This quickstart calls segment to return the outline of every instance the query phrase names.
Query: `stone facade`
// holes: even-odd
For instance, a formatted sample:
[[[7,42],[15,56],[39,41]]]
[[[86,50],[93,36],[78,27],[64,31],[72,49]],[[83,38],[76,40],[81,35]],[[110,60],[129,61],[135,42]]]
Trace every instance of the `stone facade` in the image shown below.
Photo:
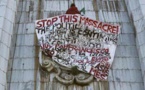
[[[145,49],[145,39],[144,41],[145,33],[144,26],[145,20],[144,15],[145,17],[145,1],[143,0],[0,0],[0,24],[1,22],[0,29],[0,90],[144,90],[145,88],[145,55],[144,53]],[[99,20],[105,22],[121,24],[121,33],[119,37],[118,47],[117,48],[113,64],[109,73],[109,77],[107,83],[106,81],[98,82],[94,80],[87,85],[76,85],[78,84],[65,85],[57,81],[54,76],[54,73],[49,73],[46,71],[41,69],[39,63],[39,48],[38,43],[35,32],[34,20],[46,18],[57,15],[64,14],[68,7],[71,1],[75,1],[77,7],[80,9],[84,7],[86,8],[86,16],[90,17],[90,18]]]

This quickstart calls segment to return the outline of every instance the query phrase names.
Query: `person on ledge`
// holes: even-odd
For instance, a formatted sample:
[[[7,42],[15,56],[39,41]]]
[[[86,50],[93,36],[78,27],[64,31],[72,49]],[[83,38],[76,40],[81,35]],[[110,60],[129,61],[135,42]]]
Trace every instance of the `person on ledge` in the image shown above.
[[[66,11],[66,14],[80,14],[80,12],[79,12],[77,7],[76,7],[74,3],[72,3],[70,8]]]

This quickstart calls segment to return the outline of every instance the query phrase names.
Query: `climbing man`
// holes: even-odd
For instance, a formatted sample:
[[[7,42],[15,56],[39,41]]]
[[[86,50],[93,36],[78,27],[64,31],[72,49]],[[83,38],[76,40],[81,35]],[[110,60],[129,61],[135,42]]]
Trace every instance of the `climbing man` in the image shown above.
[[[76,7],[74,3],[72,3],[70,8],[66,11],[66,14],[80,14],[80,12],[79,12],[77,7]]]

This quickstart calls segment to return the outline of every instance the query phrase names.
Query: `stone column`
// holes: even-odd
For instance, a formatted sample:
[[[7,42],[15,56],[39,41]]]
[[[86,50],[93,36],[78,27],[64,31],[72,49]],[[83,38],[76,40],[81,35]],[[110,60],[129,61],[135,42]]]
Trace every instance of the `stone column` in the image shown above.
[[[13,28],[15,21],[15,17],[17,2],[19,1],[13,0],[0,0],[0,90],[7,90],[7,78],[6,80],[7,68],[9,59],[9,55],[11,43],[11,38],[13,34],[12,31],[13,33]]]
[[[144,90],[145,88],[145,52],[144,54],[145,50],[145,1],[143,0],[139,0],[140,10],[138,11],[142,12],[138,14],[142,14],[141,15],[140,19],[141,18],[138,22],[136,22],[137,27],[135,27],[140,29],[137,29],[138,34],[137,32],[137,38],[136,42],[138,43],[138,48],[140,56],[139,54],[140,58],[140,60],[142,72],[142,74],[144,81],[143,79],[144,83]]]
[[[142,76],[144,80],[143,79],[144,85],[144,90],[145,88],[145,53],[144,55],[145,49],[145,39],[144,41],[145,37],[145,1],[143,0],[125,0],[126,4],[129,14],[129,15],[133,22],[134,26],[135,33],[136,39],[136,43],[139,56],[139,58],[141,66]]]

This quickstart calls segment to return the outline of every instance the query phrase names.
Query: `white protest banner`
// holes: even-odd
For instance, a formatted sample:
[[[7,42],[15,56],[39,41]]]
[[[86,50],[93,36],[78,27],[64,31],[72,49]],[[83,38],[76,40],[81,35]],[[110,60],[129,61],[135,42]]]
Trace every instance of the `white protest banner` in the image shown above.
[[[71,68],[69,67],[77,66],[79,70],[88,73],[92,74],[97,80],[106,80],[108,75],[109,69],[113,61],[117,44],[117,38],[120,31],[120,27],[118,25],[114,25],[95,20],[93,20],[87,17],[76,14],[66,14],[58,16],[57,16],[45,19],[35,21],[35,26],[37,37],[39,41],[40,46],[44,53],[50,57],[56,62],[61,65],[67,67]]]

